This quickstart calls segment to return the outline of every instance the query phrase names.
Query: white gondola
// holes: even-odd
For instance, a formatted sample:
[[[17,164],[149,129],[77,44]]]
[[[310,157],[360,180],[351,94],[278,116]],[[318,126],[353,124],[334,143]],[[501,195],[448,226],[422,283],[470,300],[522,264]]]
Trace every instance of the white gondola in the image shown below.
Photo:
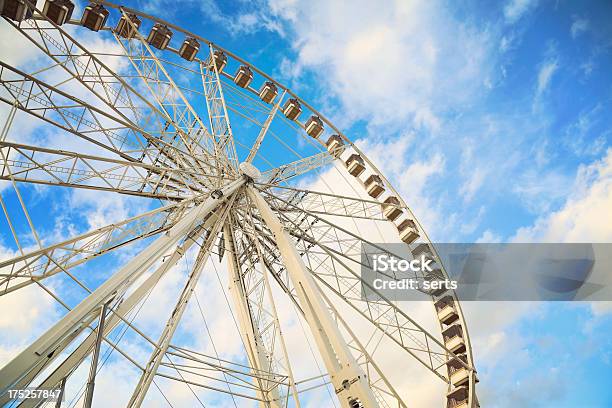
[[[447,363],[448,371],[450,376],[450,380],[453,386],[457,387],[465,385],[469,382],[469,372],[467,368],[461,363],[467,363],[467,358],[465,354],[461,354],[456,357],[451,358]]]
[[[134,38],[141,24],[141,20],[133,13],[126,13],[126,15],[123,15],[116,26],[115,31],[118,35],[124,38],[129,39]]]
[[[14,21],[19,22],[31,18],[33,14],[33,10],[30,7],[25,0],[3,0],[5,1],[0,1],[1,15],[6,17]]]
[[[464,386],[456,388],[447,394],[447,408],[468,408],[468,399],[469,394],[468,392],[468,388]]]
[[[278,93],[278,89],[274,83],[270,81],[266,81],[262,86],[259,92],[259,96],[262,101],[266,103],[272,103],[276,97]]]
[[[345,163],[349,173],[355,177],[357,177],[362,174],[365,169],[365,163],[363,159],[362,159],[360,155],[355,153],[348,157]]]
[[[457,321],[459,317],[454,304],[453,298],[450,296],[445,296],[437,300],[434,305],[439,319],[444,325],[449,325]]]
[[[427,257],[432,257],[431,254],[431,249],[428,243],[420,243],[413,248],[412,248],[411,252],[414,257],[419,257],[423,255]]]
[[[253,74],[251,70],[248,66],[242,65],[238,69],[234,77],[234,83],[240,87],[245,88],[249,86],[253,79]]]
[[[417,239],[419,238],[419,234],[416,225],[412,219],[406,219],[400,223],[397,227],[398,231],[400,235],[400,238],[404,243],[409,244],[413,243]]]
[[[388,220],[393,221],[399,217],[402,213],[400,206],[400,202],[398,198],[394,196],[389,196],[382,204],[383,214]]]
[[[372,174],[366,179],[365,184],[366,190],[369,196],[374,198],[378,198],[385,190],[385,188],[381,177],[375,174]]]
[[[313,115],[307,120],[304,126],[305,130],[307,134],[316,139],[322,134],[324,129],[324,125],[322,121],[319,116]]]
[[[437,298],[443,295],[448,290],[446,286],[439,283],[445,280],[442,273],[440,269],[435,269],[427,275],[424,280],[429,282],[429,286],[430,288],[427,292],[432,296]]]
[[[195,58],[200,48],[200,43],[194,38],[186,38],[179,50],[179,55],[184,59],[188,61],[193,61]]]
[[[160,50],[164,50],[168,45],[171,39],[173,34],[171,30],[167,26],[160,23],[156,23],[153,27],[147,38],[147,42],[152,46]]]
[[[100,4],[92,3],[85,7],[80,23],[83,26],[93,31],[98,31],[103,28],[107,20],[109,15],[109,11]]]
[[[345,149],[344,143],[342,139],[339,135],[332,135],[325,144],[329,153],[336,158],[339,158]]]
[[[463,332],[462,328],[460,324],[455,324],[450,326],[442,332],[442,334],[446,348],[456,354],[458,353],[462,353],[466,351],[466,346],[463,337]]]
[[[227,64],[227,56],[223,52],[219,50],[215,50],[213,53],[213,59],[217,69],[219,73],[221,73]],[[214,70],[214,67],[212,63],[209,64],[209,69]]]
[[[292,98],[287,101],[283,107],[283,113],[288,119],[292,120],[296,120],[299,115],[301,114],[302,110],[301,106],[298,100],[294,98]]]
[[[43,16],[44,15],[60,27],[62,25],[71,18],[74,8],[74,3],[68,0],[47,0],[44,5],[42,12]]]

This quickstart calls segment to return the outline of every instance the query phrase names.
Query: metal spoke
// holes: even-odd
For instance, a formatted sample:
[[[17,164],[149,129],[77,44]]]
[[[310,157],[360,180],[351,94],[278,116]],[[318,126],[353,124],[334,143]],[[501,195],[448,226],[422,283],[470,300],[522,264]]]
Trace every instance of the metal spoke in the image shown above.
[[[93,230],[56,244],[50,245],[14,258],[0,262],[0,270],[2,277],[0,281],[0,295],[6,294],[64,271],[72,269],[104,254],[109,253],[126,245],[168,230],[178,222],[197,201],[196,198],[165,206],[128,219]]]
[[[311,171],[322,168],[333,163],[336,158],[328,152],[324,151],[295,161],[264,172],[259,180],[260,183],[265,184],[277,184],[284,183],[292,179],[306,174]]]
[[[302,189],[290,187],[267,184],[256,184],[256,187],[265,194],[272,208],[277,212],[292,213],[292,212],[299,213],[303,210],[313,214],[325,216],[335,216],[365,219],[379,221],[386,221],[383,212],[383,208],[379,201],[371,200],[316,191],[309,189]]]
[[[43,148],[0,141],[0,149],[3,161],[0,173],[0,179],[9,180],[13,179],[18,182],[50,185],[108,191],[137,196],[169,200],[181,200],[203,192],[190,188],[192,180],[198,178],[200,174],[187,170],[148,165],[139,162],[125,161],[83,154],[62,150]]]

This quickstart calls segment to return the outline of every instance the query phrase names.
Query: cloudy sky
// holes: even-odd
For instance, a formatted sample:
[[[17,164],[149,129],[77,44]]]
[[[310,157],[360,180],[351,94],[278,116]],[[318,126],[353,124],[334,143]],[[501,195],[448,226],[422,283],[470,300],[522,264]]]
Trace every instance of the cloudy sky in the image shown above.
[[[612,3],[604,1],[563,1],[509,0],[497,2],[451,1],[399,1],[269,0],[226,2],[211,0],[175,2],[158,0],[128,2],[124,4],[161,17],[226,47],[285,84],[319,108],[365,151],[396,187],[436,242],[612,242]],[[467,304],[465,308],[481,382],[479,392],[483,406],[612,407],[610,376],[612,353],[612,306],[608,303],[557,303]],[[50,188],[22,188],[40,234],[49,242],[142,212],[149,203],[90,192],[67,193]],[[27,318],[16,320],[8,313],[0,313],[0,362],[5,362],[63,312],[55,302],[32,288],[29,293],[0,298],[1,310],[26,310]],[[27,71],[41,62],[39,54],[19,43],[18,35],[4,21],[0,25],[0,59]],[[9,134],[9,140],[31,142],[41,135],[67,141],[67,135],[59,135],[16,118],[20,131]],[[6,220],[0,219],[0,258],[9,257],[17,253]],[[23,216],[15,222],[25,246],[36,243]],[[17,208],[17,199],[11,187],[4,183],[0,190],[9,208]],[[169,298],[180,286],[179,275],[159,294]],[[97,267],[105,271],[123,260],[115,259]],[[92,43],[104,41],[88,34],[84,41]]]

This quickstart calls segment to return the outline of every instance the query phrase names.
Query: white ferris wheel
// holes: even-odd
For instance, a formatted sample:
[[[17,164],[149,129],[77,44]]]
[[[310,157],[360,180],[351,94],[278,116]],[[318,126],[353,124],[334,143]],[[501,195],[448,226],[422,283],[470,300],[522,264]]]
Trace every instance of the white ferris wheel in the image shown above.
[[[376,292],[360,275],[362,247],[384,252],[381,242],[404,243],[414,257],[426,256],[438,263],[433,273],[420,276],[423,280],[447,277],[433,245],[406,203],[376,166],[329,120],[288,88],[235,54],[194,33],[140,11],[97,0],[79,9],[70,0],[47,0],[36,5],[25,0],[0,0],[4,25],[38,49],[44,67],[27,73],[0,60],[0,99],[10,111],[0,135],[0,179],[10,184],[19,204],[19,217],[1,201],[9,230],[1,233],[19,249],[17,257],[0,260],[0,296],[11,296],[32,285],[61,304],[65,313],[0,369],[0,406],[96,406],[96,384],[110,356],[128,362],[137,374],[130,394],[117,399],[131,407],[148,406],[153,391],[172,407],[160,384],[178,383],[194,395],[194,406],[205,406],[202,395],[219,394],[217,406],[306,407],[312,393],[324,391],[324,407],[409,407],[418,396],[407,392],[400,378],[414,370],[440,384],[439,404],[449,408],[478,407],[475,389],[477,380],[467,327],[455,292],[442,289],[422,294],[433,303],[431,322],[418,322],[408,304],[380,297],[373,301],[361,296],[363,287]],[[22,190],[32,185],[45,185],[49,189],[84,189],[131,196],[148,202],[147,212],[55,242],[38,235]],[[228,313],[244,356],[234,361],[221,353],[205,353],[177,333],[188,309],[197,306],[204,315]],[[155,300],[155,288],[180,265],[188,265],[170,310],[158,313],[159,329],[149,332],[139,324],[139,314]],[[46,137],[31,145],[19,142],[19,129],[12,125],[17,115],[25,115],[73,138],[74,144],[59,147]],[[223,310],[203,310],[197,295],[203,276],[216,274],[224,284],[206,286],[206,292],[222,293]],[[63,403],[18,397],[9,390],[28,389],[60,389]],[[124,250],[120,265],[99,280],[93,279],[93,264]],[[286,336],[289,310],[302,326],[304,345],[299,348]],[[20,244],[18,222],[29,224],[38,246],[29,249]],[[303,372],[301,362],[312,353],[320,374]],[[113,52],[95,47],[94,35],[114,44]],[[143,343],[144,355],[130,352],[129,342]],[[69,295],[58,291],[72,284]]]

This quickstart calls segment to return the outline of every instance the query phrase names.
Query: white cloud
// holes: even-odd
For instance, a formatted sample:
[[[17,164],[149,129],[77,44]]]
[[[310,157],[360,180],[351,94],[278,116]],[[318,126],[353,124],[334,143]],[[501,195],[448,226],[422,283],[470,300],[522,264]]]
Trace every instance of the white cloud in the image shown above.
[[[509,0],[504,7],[504,14],[505,18],[508,23],[513,23],[517,21],[526,13],[537,6],[537,0]]]
[[[603,104],[597,104],[593,107],[582,111],[578,114],[578,118],[567,126],[563,140],[563,144],[575,154],[579,156],[596,156],[602,154],[608,144],[608,140],[612,135],[612,130],[605,131],[597,136],[597,126],[601,124],[602,116]]]
[[[502,237],[498,234],[494,233],[492,230],[488,229],[482,233],[481,237],[476,240],[476,243],[498,243],[502,241]]]
[[[275,32],[282,36],[284,33],[282,25],[277,22],[270,14],[266,12],[267,6],[262,1],[242,2],[241,9],[237,13],[235,9],[230,13],[224,11],[219,5],[219,3],[213,0],[204,0],[194,3],[198,4],[202,12],[210,19],[214,22],[226,27],[228,32],[233,35],[250,34],[262,29]],[[156,0],[155,3],[159,5],[156,8],[158,12],[160,8],[167,7],[173,3],[166,0]]]
[[[595,317],[603,316],[612,313],[612,301],[599,301],[595,302],[592,302],[590,305],[592,311]]]
[[[298,59],[283,72],[298,76],[305,68],[315,74],[323,89],[328,90],[322,99],[329,100],[330,93],[340,101],[343,119],[366,119],[371,125],[384,124],[404,124],[412,119],[415,126],[435,131],[440,127],[439,113],[470,100],[474,94],[481,92],[486,81],[491,75],[491,61],[493,46],[493,33],[456,20],[438,1],[395,2],[379,3],[365,2],[349,3],[324,1],[287,3],[271,0],[272,10],[281,18],[292,23],[293,45]]]
[[[576,38],[580,35],[585,32],[589,29],[590,24],[589,20],[584,18],[574,17],[570,30],[572,38]]]
[[[29,41],[16,36],[16,29],[11,25],[7,23],[0,24],[0,59],[3,62],[12,66],[20,66],[25,62],[31,62],[40,56],[40,52],[38,48]]]
[[[53,298],[36,285],[31,285],[14,292],[0,296],[0,334],[0,367],[9,361],[19,352],[30,344],[37,336],[41,334],[60,317],[60,308]],[[0,245],[0,259],[9,259],[18,255],[18,253]],[[53,292],[57,288],[50,287]]]
[[[559,67],[559,63],[556,59],[552,59],[544,62],[541,66],[538,72],[537,80],[536,97],[540,97],[548,88],[553,76]]]
[[[520,228],[512,239],[513,241],[528,242],[612,242],[612,218],[609,213],[612,206],[612,149],[609,149],[606,155],[600,160],[588,165],[579,167],[574,184],[566,186],[571,192],[563,207],[556,211],[538,218],[532,226]]]
[[[463,184],[460,189],[460,191],[463,195],[465,201],[468,202],[472,200],[478,190],[483,184],[485,177],[485,172],[480,168],[473,168],[470,172],[468,177]]]

